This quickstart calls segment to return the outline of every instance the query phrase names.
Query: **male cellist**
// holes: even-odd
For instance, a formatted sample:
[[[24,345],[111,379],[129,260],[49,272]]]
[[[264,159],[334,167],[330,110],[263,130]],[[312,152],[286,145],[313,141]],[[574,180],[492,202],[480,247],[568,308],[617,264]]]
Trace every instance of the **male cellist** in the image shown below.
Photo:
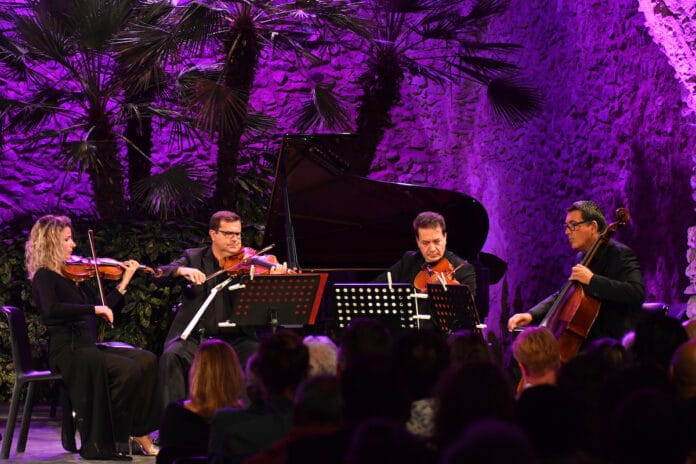
[[[577,263],[572,267],[569,280],[573,280],[584,286],[585,294],[600,301],[599,313],[588,335],[587,340],[609,337],[620,340],[624,334],[633,328],[641,310],[641,306],[645,299],[645,290],[639,262],[634,252],[628,247],[612,239],[601,246],[587,267]],[[572,249],[578,251],[580,259],[586,254],[607,226],[604,215],[599,207],[592,201],[576,201],[567,211],[564,228]],[[539,303],[527,312],[515,314],[508,320],[508,329],[540,323],[551,307],[558,295],[558,291]]]

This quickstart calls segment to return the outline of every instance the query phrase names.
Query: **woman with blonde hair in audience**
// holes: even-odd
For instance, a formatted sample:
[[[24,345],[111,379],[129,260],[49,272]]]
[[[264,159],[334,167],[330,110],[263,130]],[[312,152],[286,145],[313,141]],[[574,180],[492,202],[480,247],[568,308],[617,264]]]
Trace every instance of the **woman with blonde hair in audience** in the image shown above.
[[[165,410],[160,428],[160,453],[157,459],[157,464],[167,464],[182,456],[207,455],[207,450],[211,419],[218,409],[225,407],[242,407],[241,395],[244,387],[244,377],[238,357],[231,345],[219,339],[210,339],[201,343],[194,357],[189,374],[189,394],[188,398],[170,403]]]

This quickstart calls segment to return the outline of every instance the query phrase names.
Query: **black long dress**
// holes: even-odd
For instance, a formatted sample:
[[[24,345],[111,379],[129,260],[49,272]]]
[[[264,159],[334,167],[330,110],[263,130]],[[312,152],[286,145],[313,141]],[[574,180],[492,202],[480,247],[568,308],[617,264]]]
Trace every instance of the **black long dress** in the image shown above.
[[[77,419],[77,427],[81,437],[80,455],[87,459],[108,459],[114,455],[116,442],[127,442],[129,435],[141,436],[151,431],[155,422],[153,406],[157,403],[155,393],[157,370],[157,357],[147,350],[97,346],[85,318],[94,317],[94,305],[91,298],[75,283],[48,269],[42,268],[36,272],[32,281],[33,294],[49,334],[49,366],[62,375]],[[122,295],[115,290],[107,296],[107,305],[113,308],[122,301]]]

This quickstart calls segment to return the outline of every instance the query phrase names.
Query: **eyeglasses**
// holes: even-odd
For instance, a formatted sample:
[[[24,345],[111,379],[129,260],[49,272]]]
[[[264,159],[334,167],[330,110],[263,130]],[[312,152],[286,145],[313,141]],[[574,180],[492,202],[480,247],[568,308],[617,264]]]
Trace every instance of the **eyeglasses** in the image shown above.
[[[564,230],[568,229],[572,232],[576,231],[579,225],[584,224],[591,222],[592,221],[582,221],[578,222],[574,221],[569,221],[571,222],[565,223],[563,224],[564,228]]]
[[[229,231],[218,230],[215,232],[221,234],[225,237],[228,238],[232,237],[237,238],[241,237],[241,232]]]

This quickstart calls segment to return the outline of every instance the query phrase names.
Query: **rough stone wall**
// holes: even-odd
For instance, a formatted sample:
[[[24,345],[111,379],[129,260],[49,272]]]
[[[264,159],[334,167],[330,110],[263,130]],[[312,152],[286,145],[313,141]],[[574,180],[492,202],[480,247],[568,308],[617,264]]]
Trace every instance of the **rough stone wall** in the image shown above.
[[[412,82],[411,90],[418,98],[414,104],[405,102],[395,119],[396,127],[385,140],[375,175],[391,181],[408,172],[408,180],[465,191],[485,204],[491,218],[491,229],[485,249],[508,261],[507,285],[519,311],[562,285],[573,260],[561,227],[565,208],[575,199],[593,199],[606,209],[610,220],[614,207],[627,206],[634,221],[616,236],[636,249],[644,269],[649,300],[683,301],[687,226],[692,225],[694,216],[689,184],[695,135],[693,116],[686,115],[679,84],[666,58],[652,41],[644,25],[645,19],[634,1],[517,1],[512,1],[509,13],[491,25],[489,35],[525,45],[519,61],[531,83],[541,88],[546,96],[543,116],[515,130],[498,124],[482,97],[482,90],[471,86],[439,89]],[[491,327],[497,324],[495,308],[503,304],[501,286],[493,289]]]
[[[577,199],[594,199],[610,213],[616,206],[627,206],[634,221],[616,237],[635,248],[643,264],[649,300],[683,301],[687,227],[694,224],[694,208],[689,184],[696,131],[694,117],[686,114],[680,86],[668,61],[648,33],[635,0],[512,0],[509,12],[491,24],[487,39],[520,43],[525,47],[516,57],[528,80],[546,94],[543,115],[519,128],[508,128],[495,119],[485,100],[485,89],[467,82],[438,87],[414,78],[406,81],[401,104],[393,113],[394,128],[387,133],[372,169],[375,179],[430,185],[464,192],[480,200],[489,212],[491,227],[485,250],[504,259],[510,266],[503,283],[492,288],[490,326],[496,326],[500,309],[513,301],[515,310],[524,309],[560,286],[567,275],[572,257],[561,227],[565,206]],[[3,182],[0,187],[1,219],[7,220],[24,211],[53,211],[63,175],[50,168],[50,152],[16,152],[6,149],[0,160]],[[293,65],[271,56],[261,68],[252,100],[254,107],[280,117],[279,133],[293,130],[290,116],[301,103],[309,76],[287,73]],[[355,80],[363,66],[358,53],[335,59],[325,75],[342,75],[337,88],[350,100],[358,96]],[[90,210],[88,182],[70,172],[64,190],[74,192],[60,200],[62,209],[69,212]],[[169,145],[166,133],[161,134],[156,161],[160,167],[187,155],[213,166],[208,149],[181,151]]]

